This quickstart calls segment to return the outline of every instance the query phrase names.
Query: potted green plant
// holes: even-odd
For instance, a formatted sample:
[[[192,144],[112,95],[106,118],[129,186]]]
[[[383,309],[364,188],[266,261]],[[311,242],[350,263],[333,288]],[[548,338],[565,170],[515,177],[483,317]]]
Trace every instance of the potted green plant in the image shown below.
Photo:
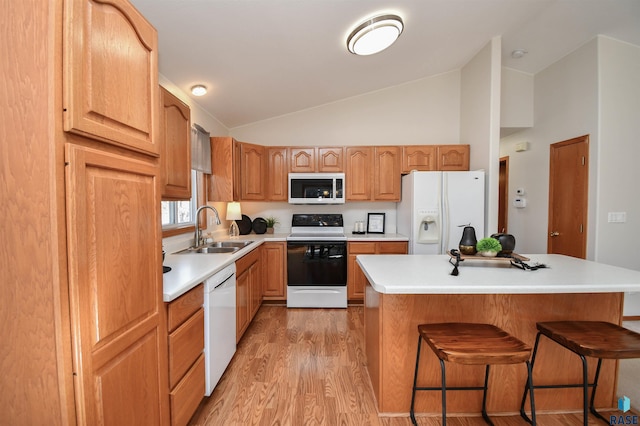
[[[272,216],[270,216],[265,219],[267,228],[266,232],[270,234],[274,233],[274,226],[279,223],[279,221],[276,217]]]
[[[477,242],[476,247],[477,252],[481,255],[487,257],[492,257],[496,256],[498,252],[502,251],[502,247],[499,241],[495,238],[487,237],[488,238],[483,238]]]

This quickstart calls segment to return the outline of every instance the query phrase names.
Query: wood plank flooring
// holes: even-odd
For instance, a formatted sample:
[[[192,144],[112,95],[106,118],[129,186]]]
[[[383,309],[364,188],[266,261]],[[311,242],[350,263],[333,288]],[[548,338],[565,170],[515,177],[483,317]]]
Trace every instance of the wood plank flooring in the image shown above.
[[[363,322],[363,307],[356,306],[345,309],[288,309],[282,306],[262,306],[238,346],[235,356],[211,396],[203,401],[191,420],[190,425],[261,425],[297,425],[410,426],[411,422],[408,415],[400,417],[378,417],[374,399],[365,364]],[[582,425],[582,414],[550,415],[538,415],[538,424],[544,426]],[[481,417],[448,417],[446,423],[452,426],[465,426],[486,425]],[[496,426],[527,425],[520,416],[492,416]],[[417,417],[419,425],[441,425],[440,417]],[[588,423],[603,425],[602,421],[592,417]]]

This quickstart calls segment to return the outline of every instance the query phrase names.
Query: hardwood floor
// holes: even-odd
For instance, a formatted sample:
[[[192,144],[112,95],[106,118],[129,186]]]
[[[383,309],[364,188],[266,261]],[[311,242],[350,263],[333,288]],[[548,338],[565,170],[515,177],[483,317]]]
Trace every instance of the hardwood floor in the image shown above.
[[[190,425],[293,425],[410,426],[411,422],[408,415],[401,417],[378,417],[373,394],[366,369],[363,348],[363,308],[357,306],[346,309],[290,309],[280,306],[262,306],[238,346],[235,356],[211,396],[203,401],[191,420]],[[538,415],[538,424],[544,426],[582,425],[582,414]],[[466,426],[485,425],[481,417],[447,417],[447,423],[452,426]],[[496,426],[527,425],[520,416],[492,416]],[[441,417],[418,417],[418,425],[441,425]],[[591,416],[589,424],[604,424]]]

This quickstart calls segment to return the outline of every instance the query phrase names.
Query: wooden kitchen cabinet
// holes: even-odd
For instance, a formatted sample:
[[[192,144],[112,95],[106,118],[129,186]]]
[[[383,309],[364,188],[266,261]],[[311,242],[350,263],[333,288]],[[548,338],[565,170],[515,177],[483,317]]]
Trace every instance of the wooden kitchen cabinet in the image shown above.
[[[127,0],[115,0],[108,2],[89,0],[66,0],[64,17],[63,58],[63,106],[64,130],[108,143],[156,156],[160,155],[158,101],[157,32]]]
[[[401,196],[401,146],[364,146],[362,147],[349,147],[345,148],[346,156],[345,184],[346,188],[346,201],[399,201]]]
[[[256,201],[265,200],[265,182],[267,175],[267,163],[266,150],[264,146],[239,142],[230,137],[211,137],[212,165],[212,174],[209,179],[208,196],[208,201],[236,201],[251,200]]]
[[[345,150],[345,183],[346,201],[367,201],[371,199],[371,193],[373,165],[373,148],[366,146],[360,146],[358,147],[347,147]]]
[[[470,166],[470,145],[441,145],[437,146],[437,170],[442,171],[468,171]]]
[[[239,342],[261,304],[262,300],[262,293],[260,253],[260,249],[255,249],[236,261],[236,341]]]
[[[240,146],[240,165],[239,169],[240,177],[240,200],[254,200],[256,201],[265,199],[265,179],[267,175],[266,166],[267,164],[265,151],[265,147],[258,145],[241,142],[237,144]]]
[[[401,174],[409,174],[412,170],[421,171],[435,171],[437,168],[436,160],[437,152],[437,146],[433,145],[411,145],[402,147],[402,161]]]
[[[160,134],[162,143],[161,158],[162,196],[163,200],[189,200],[191,196],[191,141],[190,108],[174,95],[160,85],[161,99],[161,130]]]
[[[373,201],[400,201],[401,197],[401,146],[374,146],[373,188]]]
[[[324,173],[331,172],[344,172],[344,148],[340,147],[317,147],[317,170]]]
[[[187,424],[203,398],[205,391],[204,336],[204,285],[201,284],[166,305],[167,317],[169,373],[169,383],[171,414],[171,425],[176,426],[182,426]]]
[[[365,242],[348,242],[347,250],[348,254],[347,297],[349,302],[354,302],[358,303],[363,302],[367,281],[366,277],[357,263],[356,255],[369,254],[408,254],[408,243],[400,241],[367,241]]]
[[[66,210],[69,278],[69,306],[74,354],[75,396],[79,423],[112,425],[144,423],[165,424],[168,417],[166,327],[162,301],[163,287],[161,262],[159,213],[160,201],[159,167],[153,162],[74,144],[65,144],[66,176]]]
[[[266,201],[288,201],[288,152],[286,147],[265,147],[267,159],[267,186],[265,190],[265,197]]]
[[[344,148],[340,147],[289,147],[290,167],[290,172],[297,173],[309,173],[318,172],[322,173],[335,172],[343,172],[344,168]]]
[[[288,153],[290,160],[290,172],[295,173],[311,173],[317,171],[316,160],[316,151],[314,147],[288,147]]]
[[[281,301],[286,300],[286,242],[266,242],[261,246],[262,254],[261,261],[263,274],[262,278],[263,288],[263,296],[264,300],[274,300]]]

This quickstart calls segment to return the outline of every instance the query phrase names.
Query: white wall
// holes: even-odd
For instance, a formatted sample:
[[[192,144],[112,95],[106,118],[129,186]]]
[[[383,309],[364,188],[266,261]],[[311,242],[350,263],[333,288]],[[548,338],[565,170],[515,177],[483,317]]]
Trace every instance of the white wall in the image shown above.
[[[501,130],[504,134],[505,130],[511,133],[517,130],[522,130],[533,126],[534,111],[534,92],[533,75],[505,67],[502,67],[501,80],[501,101],[500,114]]]
[[[296,146],[398,145],[409,144],[459,144],[460,112],[460,96],[459,91],[460,71],[454,71],[355,97],[244,126],[230,129],[230,135],[241,141],[271,146]]]
[[[501,38],[495,38],[490,42],[462,69],[461,84],[461,143],[466,143],[470,145],[470,170],[477,170],[484,169],[486,174],[485,189],[485,234],[489,235],[497,231],[499,162],[500,124],[500,108],[501,42]]]
[[[509,198],[508,231],[516,237],[517,251],[523,253],[546,253],[547,249],[549,164],[549,148],[551,144],[586,134],[590,134],[589,210],[587,255],[588,259],[594,259],[595,223],[595,207],[597,199],[597,169],[598,159],[597,150],[598,142],[597,125],[598,121],[597,70],[597,44],[595,39],[534,76],[534,127],[514,134],[502,139],[500,156],[509,156]],[[515,188],[524,188],[526,192],[527,207],[517,210],[512,204]],[[515,152],[515,143],[528,141],[530,149],[525,152]]]
[[[640,170],[638,163],[640,156],[640,47],[627,44],[602,36],[598,40],[598,58],[600,94],[600,120],[598,176],[598,192],[596,220],[596,261],[640,270],[640,249],[637,244],[640,234],[640,197],[637,192],[640,179]],[[608,212],[627,212],[627,223],[608,223],[607,216]]]

